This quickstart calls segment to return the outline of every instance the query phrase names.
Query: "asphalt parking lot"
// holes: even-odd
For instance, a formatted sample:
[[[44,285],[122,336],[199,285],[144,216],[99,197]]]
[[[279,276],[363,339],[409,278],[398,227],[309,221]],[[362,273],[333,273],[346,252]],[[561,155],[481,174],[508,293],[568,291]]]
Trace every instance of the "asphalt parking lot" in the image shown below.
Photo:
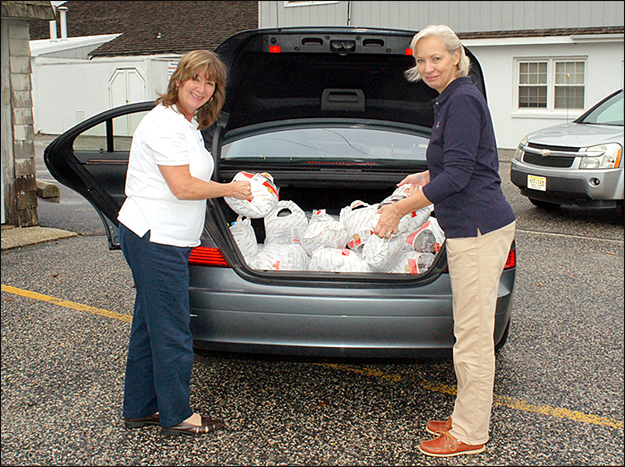
[[[310,359],[196,352],[192,383],[192,403],[198,412],[225,419],[228,429],[206,437],[177,439],[163,438],[156,427],[126,431],[120,418],[126,349],[134,295],[129,271],[119,251],[109,251],[103,234],[81,235],[2,251],[2,465],[541,465],[623,465],[623,335],[623,217],[619,212],[564,209],[551,213],[540,211],[519,195],[508,180],[509,163],[503,161],[501,170],[506,193],[517,214],[518,269],[514,313],[508,342],[498,355],[491,437],[484,454],[444,459],[427,458],[417,451],[428,419],[449,416],[454,401],[455,377],[450,360],[366,360]]]

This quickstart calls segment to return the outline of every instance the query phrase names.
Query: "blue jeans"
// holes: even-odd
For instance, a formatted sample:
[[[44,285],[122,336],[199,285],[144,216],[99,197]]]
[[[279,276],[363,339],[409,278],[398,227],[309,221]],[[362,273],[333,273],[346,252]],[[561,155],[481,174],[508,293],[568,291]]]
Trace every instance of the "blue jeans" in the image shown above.
[[[123,418],[143,418],[159,412],[161,426],[168,428],[178,424],[193,414],[190,404],[190,379],[193,360],[193,339],[190,329],[189,282],[188,259],[192,248],[187,248],[151,243],[149,231],[141,238],[120,223],[119,238],[124,256],[131,269],[136,289],[136,296],[128,352],[125,382],[123,412]]]

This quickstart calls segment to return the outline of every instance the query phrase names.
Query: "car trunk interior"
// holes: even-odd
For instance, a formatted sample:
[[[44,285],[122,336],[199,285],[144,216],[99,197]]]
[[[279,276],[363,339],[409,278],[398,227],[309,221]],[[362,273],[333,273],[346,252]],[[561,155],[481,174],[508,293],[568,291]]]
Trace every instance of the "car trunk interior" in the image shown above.
[[[414,64],[414,58],[404,55],[367,55],[343,56],[336,54],[315,54],[316,61],[306,54],[279,54],[245,53],[237,60],[236,70],[228,80],[228,101],[223,109],[230,114],[229,129],[277,120],[321,117],[326,118],[348,117],[399,122],[431,127],[433,118],[431,101],[438,93],[421,82],[409,83],[403,73]],[[302,79],[302,73],[306,73],[306,79]]]
[[[305,212],[310,219],[312,211],[324,209],[329,214],[337,219],[341,209],[349,205],[354,201],[359,200],[371,205],[379,203],[392,193],[396,187],[390,184],[387,188],[377,187],[369,188],[363,187],[333,186],[306,186],[295,184],[281,185],[276,183],[279,189],[279,200],[288,200],[293,202]],[[266,235],[263,217],[258,219],[250,219],[259,243],[263,243]],[[222,199],[218,203],[228,224],[234,222],[238,216]]]
[[[223,113],[229,117],[217,141],[246,129],[283,121],[328,120],[345,119],[356,125],[368,122],[386,122],[391,125],[410,125],[414,128],[431,129],[433,117],[432,100],[439,94],[422,82],[410,83],[403,73],[416,63],[408,52],[412,34],[393,35],[371,34],[341,36],[340,31],[332,35],[281,31],[275,34],[269,32],[228,45],[233,48],[216,49],[226,60],[229,71],[227,90],[228,96]],[[216,162],[216,181],[229,182],[239,170],[270,173],[279,191],[280,200],[291,200],[309,215],[314,210],[325,209],[328,214],[338,216],[340,210],[357,199],[371,204],[380,203],[395,190],[397,183],[409,173],[426,169],[425,165],[396,164],[372,167],[331,163],[292,167],[280,164],[273,166],[265,160],[237,166],[220,159],[219,143],[211,145]],[[238,216],[222,200],[219,204],[227,222],[233,222]],[[262,219],[253,219],[256,236],[262,244],[265,234]]]

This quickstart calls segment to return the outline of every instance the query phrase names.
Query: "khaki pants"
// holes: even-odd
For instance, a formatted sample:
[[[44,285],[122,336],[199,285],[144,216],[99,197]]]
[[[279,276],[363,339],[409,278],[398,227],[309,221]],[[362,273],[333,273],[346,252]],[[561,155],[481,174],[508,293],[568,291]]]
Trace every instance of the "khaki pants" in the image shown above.
[[[502,228],[476,237],[447,239],[447,251],[453,299],[454,333],[456,340],[453,350],[453,359],[457,382],[457,395],[452,416],[453,426],[450,434],[464,443],[472,445],[487,443],[489,436],[489,426],[492,406],[495,366],[494,343],[493,339],[496,304],[499,281],[515,232],[515,221]]]

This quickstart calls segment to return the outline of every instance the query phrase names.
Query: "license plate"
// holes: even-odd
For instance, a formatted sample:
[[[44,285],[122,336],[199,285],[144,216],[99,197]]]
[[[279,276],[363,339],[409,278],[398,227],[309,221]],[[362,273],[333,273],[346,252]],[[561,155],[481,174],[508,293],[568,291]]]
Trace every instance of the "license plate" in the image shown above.
[[[527,188],[530,189],[541,191],[546,191],[546,181],[547,181],[546,177],[535,176],[533,175],[528,175],[527,178]]]

